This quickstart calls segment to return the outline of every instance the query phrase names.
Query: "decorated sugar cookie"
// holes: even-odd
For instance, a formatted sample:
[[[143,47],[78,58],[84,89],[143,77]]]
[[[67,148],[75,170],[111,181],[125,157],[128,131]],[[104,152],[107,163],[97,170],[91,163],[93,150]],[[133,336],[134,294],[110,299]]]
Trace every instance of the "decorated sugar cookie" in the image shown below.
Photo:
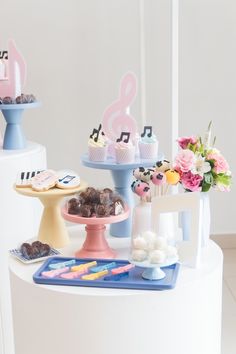
[[[61,170],[57,172],[58,180],[56,184],[56,186],[57,188],[66,189],[74,188],[80,185],[80,178],[74,171],[70,170]]]
[[[22,172],[18,173],[16,181],[16,187],[31,187],[31,179],[35,177],[35,176],[41,172],[43,171],[41,170],[36,170],[32,171]]]
[[[46,191],[55,186],[58,180],[58,177],[55,171],[51,170],[46,170],[36,175],[31,181],[31,186],[33,190],[41,192],[42,191]]]

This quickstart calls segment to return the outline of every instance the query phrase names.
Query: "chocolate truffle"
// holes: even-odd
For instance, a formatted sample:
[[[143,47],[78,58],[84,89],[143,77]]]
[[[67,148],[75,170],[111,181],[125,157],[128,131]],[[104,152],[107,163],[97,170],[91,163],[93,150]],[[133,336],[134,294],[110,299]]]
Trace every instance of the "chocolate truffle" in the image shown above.
[[[99,199],[100,204],[102,204],[106,205],[111,203],[110,194],[109,192],[104,192],[104,190],[100,192]]]
[[[96,217],[106,217],[110,215],[110,207],[107,205],[98,204],[95,211],[96,215]]]
[[[34,95],[33,94],[24,95],[26,96],[26,102],[28,103],[32,103],[36,101],[36,99]]]
[[[31,244],[31,245],[28,243],[24,243],[22,244],[20,249],[23,256],[28,260],[37,258],[42,257],[48,256],[50,253],[51,249],[49,245],[48,244],[44,244],[39,241],[36,241]]]
[[[85,205],[81,205],[80,210],[80,215],[83,217],[90,217],[92,215],[91,210],[91,206],[87,204],[83,204]]]
[[[11,97],[7,96],[3,98],[3,104],[13,104],[14,102],[14,101]]]
[[[119,195],[115,194],[114,194],[112,199],[112,203],[114,203],[119,202],[122,206],[124,209],[124,203],[122,199]]]
[[[20,250],[22,254],[26,259],[30,260],[32,257],[32,249],[30,244],[28,243],[23,243],[20,248]]]
[[[23,95],[19,95],[21,96],[17,96],[16,99],[16,104],[21,104],[26,103]]]
[[[74,198],[73,198],[68,201],[68,212],[69,214],[78,215],[80,210],[80,203],[78,199]]]

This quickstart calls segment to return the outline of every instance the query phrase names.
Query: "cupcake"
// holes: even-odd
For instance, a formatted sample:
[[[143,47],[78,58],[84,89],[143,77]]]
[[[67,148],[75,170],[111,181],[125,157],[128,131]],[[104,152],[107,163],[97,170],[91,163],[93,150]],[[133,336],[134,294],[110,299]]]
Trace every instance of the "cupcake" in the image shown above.
[[[93,129],[93,131],[91,135],[90,136],[88,143],[88,152],[89,160],[96,162],[102,162],[106,160],[107,156],[108,142],[105,136],[104,132],[101,132],[101,125],[100,123],[98,131],[97,129]]]
[[[130,133],[123,132],[122,131],[121,136],[117,141],[115,145],[115,155],[116,163],[120,164],[125,163],[130,163],[134,162],[135,158],[135,147],[129,139],[130,135]]]
[[[141,135],[141,138],[139,142],[139,146],[140,156],[141,159],[154,159],[157,157],[158,151],[158,142],[156,137],[152,132],[152,127],[150,126],[146,126],[144,127],[144,131]]]

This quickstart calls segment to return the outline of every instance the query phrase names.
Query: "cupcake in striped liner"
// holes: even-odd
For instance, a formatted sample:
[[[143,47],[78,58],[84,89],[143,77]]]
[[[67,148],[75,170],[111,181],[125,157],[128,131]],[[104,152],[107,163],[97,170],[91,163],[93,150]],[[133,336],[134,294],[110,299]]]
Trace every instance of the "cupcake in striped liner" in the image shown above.
[[[144,131],[141,135],[141,140],[140,138],[139,144],[140,158],[143,159],[154,159],[157,157],[158,151],[158,142],[156,137],[153,133],[152,130],[152,126],[144,126]]]
[[[101,131],[102,126],[100,124],[98,129],[93,129],[93,131],[91,135],[90,136],[88,143],[88,152],[89,160],[96,162],[103,162],[106,160],[107,156],[108,145],[108,141],[103,131]]]
[[[135,158],[135,147],[132,143],[130,139],[130,133],[128,132],[122,132],[120,138],[117,139],[115,146],[115,156],[116,162],[117,164],[130,163],[134,162]]]

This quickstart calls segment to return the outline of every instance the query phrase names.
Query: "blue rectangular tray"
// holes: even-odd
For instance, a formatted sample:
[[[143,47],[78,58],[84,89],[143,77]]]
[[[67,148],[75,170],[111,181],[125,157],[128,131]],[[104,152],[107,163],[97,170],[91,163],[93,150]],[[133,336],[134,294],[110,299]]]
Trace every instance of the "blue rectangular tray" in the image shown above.
[[[142,290],[165,290],[174,288],[176,283],[178,273],[180,265],[181,264],[177,263],[163,268],[162,269],[166,274],[165,278],[158,280],[146,280],[142,278],[142,274],[145,268],[136,267],[130,270],[128,277],[124,277],[117,281],[106,281],[102,278],[95,280],[84,280],[80,278],[69,280],[58,277],[54,278],[47,278],[42,276],[41,273],[49,270],[49,264],[68,261],[74,259],[76,260],[76,264],[73,265],[78,265],[89,262],[93,261],[97,261],[97,265],[100,266],[114,261],[117,265],[117,267],[124,266],[130,263],[126,260],[108,259],[85,259],[66,257],[51,257],[45,261],[43,265],[37,270],[33,276],[34,282],[41,284],[79,286],[111,288],[141,289]]]

